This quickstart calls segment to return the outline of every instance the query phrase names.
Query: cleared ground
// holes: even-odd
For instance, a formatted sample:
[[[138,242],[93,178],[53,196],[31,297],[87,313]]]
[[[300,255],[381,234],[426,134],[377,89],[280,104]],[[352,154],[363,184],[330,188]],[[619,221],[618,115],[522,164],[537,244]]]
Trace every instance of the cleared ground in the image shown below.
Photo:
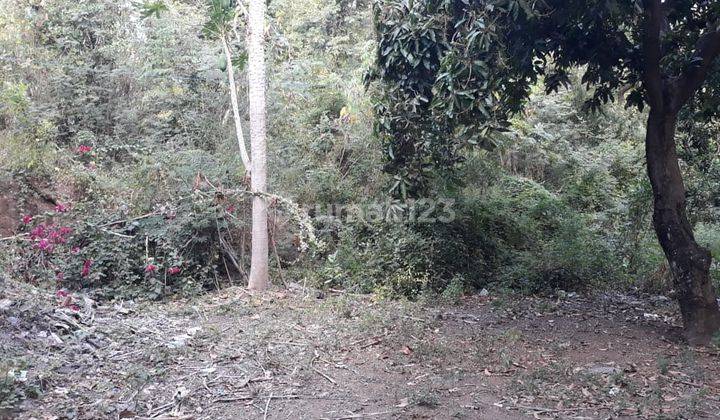
[[[0,381],[0,393],[5,405],[13,404],[0,417],[101,419],[108,418],[203,419],[236,418],[296,419],[301,418],[461,418],[484,419],[543,418],[720,418],[720,355],[712,349],[686,347],[680,338],[674,305],[665,298],[636,298],[623,295],[546,299],[496,295],[468,297],[457,303],[375,301],[373,297],[336,293],[323,294],[298,287],[255,297],[237,287],[187,301],[111,304],[72,296],[80,311],[61,307],[68,302],[29,286],[6,282],[0,298],[0,368],[13,370],[15,380]]]

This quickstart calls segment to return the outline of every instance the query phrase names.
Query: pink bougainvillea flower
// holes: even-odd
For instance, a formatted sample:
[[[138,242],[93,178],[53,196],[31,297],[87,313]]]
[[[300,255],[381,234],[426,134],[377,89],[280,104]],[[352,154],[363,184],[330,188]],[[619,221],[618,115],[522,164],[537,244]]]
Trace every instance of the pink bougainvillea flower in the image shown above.
[[[60,203],[59,203],[54,207],[55,212],[59,213],[63,213],[68,211],[68,209],[69,209],[67,205]]]
[[[64,279],[64,273],[62,272],[57,272],[56,275],[56,281],[59,283],[63,281]]]
[[[33,216],[31,215],[24,215],[22,218],[22,223],[28,225],[26,224],[30,224],[33,220]]]
[[[88,276],[90,272],[90,268],[92,264],[92,260],[85,260],[83,264],[83,269],[82,267],[81,275],[82,277],[86,277]]]
[[[48,236],[54,243],[58,244],[62,244],[66,243],[68,235],[72,233],[72,228],[68,227],[61,227],[58,229],[54,229]]]
[[[62,290],[57,290],[56,295],[56,297],[60,298],[64,298],[68,296],[68,292],[67,291],[60,289]]]
[[[76,312],[80,310],[80,307],[76,304],[71,304],[69,307],[71,310]]]
[[[147,273],[151,273],[156,271],[157,270],[157,266],[151,263],[146,265],[144,272],[145,271]]]
[[[65,227],[62,227],[56,231],[57,235],[56,234],[58,243],[65,243],[67,240],[67,236],[71,234],[73,231],[73,229],[69,227],[63,226]]]
[[[30,238],[34,240],[35,239],[37,239],[42,238],[46,236],[46,227],[44,224],[40,224],[31,230],[30,234]]]
[[[54,230],[49,233],[47,239],[53,243],[62,243],[64,242],[64,238],[58,231]]]
[[[36,247],[42,251],[50,252],[52,251],[54,247],[50,240],[46,238],[42,238],[37,244]]]
[[[231,205],[227,207],[226,210],[229,213],[234,213],[236,209],[235,205]]]
[[[172,267],[168,269],[168,274],[172,275],[176,275],[180,273],[181,271],[181,269],[179,267],[175,266]]]
[[[87,145],[80,145],[76,150],[77,154],[82,155],[89,153],[92,151],[92,147]]]
[[[71,248],[71,253],[74,254],[78,254],[80,251],[80,247],[79,247],[76,246]]]

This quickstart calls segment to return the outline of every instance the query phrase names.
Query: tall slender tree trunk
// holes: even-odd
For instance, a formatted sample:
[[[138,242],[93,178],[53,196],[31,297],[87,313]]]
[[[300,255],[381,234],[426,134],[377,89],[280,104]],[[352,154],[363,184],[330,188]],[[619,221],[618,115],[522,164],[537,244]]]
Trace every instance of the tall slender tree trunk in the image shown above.
[[[667,258],[673,275],[687,339],[691,344],[706,344],[720,328],[720,311],[709,274],[711,255],[709,251],[698,244],[694,237],[691,225],[686,214],[686,193],[676,151],[675,134],[677,115],[651,109],[647,124],[646,149],[648,172],[652,186],[654,199],[654,209],[653,222],[658,239]]]
[[[249,107],[250,121],[251,153],[251,189],[254,194],[252,202],[252,229],[251,252],[251,267],[248,286],[250,290],[266,290],[269,285],[268,271],[269,261],[267,218],[268,212],[266,199],[263,195],[266,191],[267,166],[266,147],[266,77],[264,44],[265,22],[265,0],[250,0],[248,16]]]

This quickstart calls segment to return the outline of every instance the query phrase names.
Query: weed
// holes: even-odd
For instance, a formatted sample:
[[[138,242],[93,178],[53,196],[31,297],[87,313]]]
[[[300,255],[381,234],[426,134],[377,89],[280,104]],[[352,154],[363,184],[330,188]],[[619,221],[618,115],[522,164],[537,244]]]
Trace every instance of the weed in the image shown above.
[[[434,390],[423,390],[413,395],[410,399],[412,403],[421,407],[431,408],[435,408],[440,405],[440,398]]]

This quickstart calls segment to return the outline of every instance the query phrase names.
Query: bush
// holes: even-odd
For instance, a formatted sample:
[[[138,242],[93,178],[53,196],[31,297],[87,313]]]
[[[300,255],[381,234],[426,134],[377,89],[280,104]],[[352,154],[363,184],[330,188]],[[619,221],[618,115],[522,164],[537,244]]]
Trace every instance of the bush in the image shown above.
[[[231,261],[239,260],[228,243],[233,233],[245,228],[234,215],[242,203],[235,200],[221,199],[198,191],[194,195],[164,206],[158,206],[150,213],[136,217],[120,214],[100,215],[77,209],[58,208],[53,212],[25,217],[25,234],[19,237],[20,244],[16,249],[17,256],[10,268],[12,274],[33,283],[53,283],[56,288],[77,289],[91,287],[103,289],[106,296],[158,298],[171,293],[194,294],[201,290],[218,287],[218,278],[237,271]]]
[[[511,287],[531,293],[561,289],[566,291],[575,290],[588,290],[612,284],[616,286],[623,277],[622,271],[617,269],[612,249],[575,217],[563,220],[557,230],[552,236],[538,242],[533,249],[513,252],[509,264],[501,269],[500,276]]]
[[[368,226],[358,225],[346,226],[340,233],[336,250],[328,256],[319,273],[322,284],[353,288],[363,292],[380,291],[385,295],[402,295],[411,297],[429,287],[433,287],[433,282],[437,280],[436,274],[432,259],[435,253],[433,239],[424,237],[409,225],[384,222]]]
[[[448,223],[417,223],[384,221],[372,224],[337,225],[338,237],[335,250],[327,258],[319,274],[321,283],[356,288],[361,291],[380,291],[385,295],[414,297],[424,290],[438,292],[461,287],[480,288],[492,282],[530,293],[559,289],[570,290],[585,290],[611,283],[617,284],[627,279],[621,257],[601,233],[592,229],[589,217],[575,212],[565,201],[549,192],[538,183],[519,177],[499,177],[493,186],[481,191],[469,187],[464,190],[454,209],[458,218]]]
[[[455,275],[450,281],[443,291],[442,290],[441,298],[446,302],[454,304],[458,303],[463,296],[466,292],[466,288],[467,280],[461,275]]]
[[[475,241],[472,246],[479,247],[489,276],[507,286],[529,292],[535,292],[560,288],[567,290],[587,289],[611,281],[619,281],[624,275],[616,269],[618,257],[602,235],[598,232],[593,231],[587,218],[577,213],[562,200],[544,189],[541,185],[523,178],[505,177],[483,195],[471,201],[466,201],[459,212],[467,215],[467,225]]]

